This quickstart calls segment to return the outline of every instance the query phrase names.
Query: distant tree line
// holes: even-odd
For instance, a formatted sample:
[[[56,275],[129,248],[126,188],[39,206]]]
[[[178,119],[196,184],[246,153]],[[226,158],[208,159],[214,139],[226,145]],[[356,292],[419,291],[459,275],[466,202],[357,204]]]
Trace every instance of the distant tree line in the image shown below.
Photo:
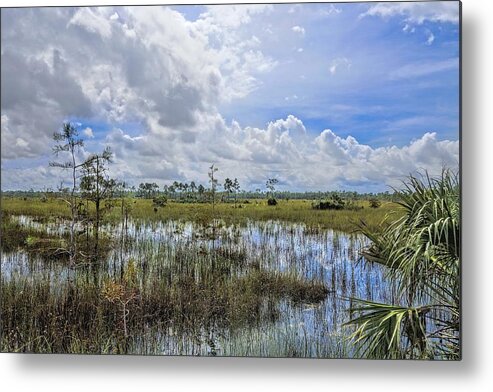
[[[190,184],[184,183],[181,187],[174,184],[160,186],[152,182],[153,187],[151,191],[142,189],[141,186],[150,183],[141,183],[137,188],[134,186],[128,187],[125,191],[126,197],[135,197],[148,199],[152,199],[157,196],[165,196],[169,199],[177,201],[207,201],[206,192],[211,190],[201,184],[191,187],[191,184],[196,184],[193,180]],[[304,192],[282,191],[276,191],[276,198],[282,200],[318,200],[329,199],[336,195],[346,200],[368,200],[375,199],[383,201],[395,201],[396,197],[394,192],[370,192],[362,193],[351,191],[308,191]],[[267,190],[241,190],[231,193],[223,187],[225,192],[219,192],[221,197],[224,195],[223,201],[234,200],[235,195],[237,200],[244,199],[264,199],[268,197]],[[24,197],[28,198],[53,197],[58,193],[52,188],[46,188],[42,190],[12,190],[2,191],[2,195],[8,197]]]

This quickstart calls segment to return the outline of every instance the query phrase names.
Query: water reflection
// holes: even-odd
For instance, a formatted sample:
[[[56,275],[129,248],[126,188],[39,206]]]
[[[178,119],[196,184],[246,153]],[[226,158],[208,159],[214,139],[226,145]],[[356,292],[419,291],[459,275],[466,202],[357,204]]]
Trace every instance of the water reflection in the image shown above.
[[[102,231],[113,241],[110,252],[96,266],[79,268],[76,273],[83,277],[90,271],[99,283],[110,278],[121,278],[129,265],[135,266],[139,290],[144,292],[161,280],[170,285],[177,281],[190,283],[187,278],[199,284],[204,278],[204,270],[221,267],[221,279],[230,282],[243,282],[238,280],[256,271],[271,271],[323,282],[329,291],[324,300],[316,303],[295,301],[288,297],[264,297],[255,310],[262,316],[241,323],[225,322],[216,314],[190,327],[193,333],[183,327],[183,320],[170,312],[169,322],[149,323],[132,333],[132,345],[128,352],[149,354],[265,356],[350,357],[353,353],[344,338],[349,332],[341,326],[348,318],[348,297],[355,297],[378,301],[391,301],[394,290],[385,279],[382,267],[370,265],[359,259],[359,251],[367,242],[360,235],[313,228],[300,224],[283,223],[278,221],[250,222],[243,226],[229,225],[219,222],[206,226],[191,222],[170,221],[164,222],[131,221],[126,226],[114,224],[103,226]],[[28,279],[34,281],[49,281],[55,295],[67,282],[67,264],[48,260],[20,251],[2,254],[2,283],[14,279]],[[38,222],[29,216],[12,217],[22,225],[62,236],[68,229],[67,223],[60,220]],[[221,266],[215,265],[218,254],[223,261]]]

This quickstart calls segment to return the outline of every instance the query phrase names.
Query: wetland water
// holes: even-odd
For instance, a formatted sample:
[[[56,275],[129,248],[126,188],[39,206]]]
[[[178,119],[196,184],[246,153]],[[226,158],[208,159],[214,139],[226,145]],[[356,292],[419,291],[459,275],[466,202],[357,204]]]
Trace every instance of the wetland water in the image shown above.
[[[391,302],[394,290],[386,280],[381,266],[367,264],[360,259],[359,252],[367,243],[362,236],[277,221],[249,222],[243,226],[225,225],[220,222],[207,226],[191,222],[144,222],[131,220],[125,225],[105,225],[102,230],[110,245],[98,262],[81,262],[74,270],[70,270],[66,261],[21,248],[14,252],[2,252],[2,296],[7,297],[4,313],[7,330],[25,325],[28,331],[10,331],[15,337],[10,338],[8,348],[13,350],[152,354],[171,355],[202,355],[300,357],[352,357],[355,353],[345,338],[352,330],[342,324],[349,319],[349,297]],[[66,235],[67,226],[62,220],[39,223],[31,217],[11,216],[12,220],[24,227],[55,236]],[[80,226],[80,242],[93,240]]]

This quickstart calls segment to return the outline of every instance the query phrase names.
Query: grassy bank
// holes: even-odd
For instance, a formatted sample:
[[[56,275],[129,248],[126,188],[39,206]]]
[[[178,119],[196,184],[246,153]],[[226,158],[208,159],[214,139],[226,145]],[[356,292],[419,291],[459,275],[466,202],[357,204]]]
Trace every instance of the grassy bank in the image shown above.
[[[316,210],[312,208],[312,201],[304,200],[280,200],[277,206],[268,206],[266,200],[258,200],[252,199],[236,208],[230,203],[218,203],[215,207],[215,217],[229,223],[244,224],[248,219],[260,221],[271,220],[304,223],[309,226],[352,232],[357,229],[357,225],[363,220],[371,230],[378,230],[384,220],[390,222],[401,216],[397,205],[386,201],[378,208],[371,208],[368,201],[361,201],[355,202],[355,207],[363,207],[358,209],[346,210]],[[126,201],[129,208],[129,215],[134,218],[148,220],[180,220],[206,223],[210,221],[212,217],[211,205],[206,203],[180,203],[170,202],[164,207],[154,208],[152,200],[136,199],[130,199]],[[39,199],[7,198],[2,198],[2,209],[6,214],[25,215],[48,218],[62,217],[69,218],[70,214],[69,208],[62,200],[50,199],[44,202]],[[115,221],[121,218],[121,210],[117,204],[106,216],[106,220]]]

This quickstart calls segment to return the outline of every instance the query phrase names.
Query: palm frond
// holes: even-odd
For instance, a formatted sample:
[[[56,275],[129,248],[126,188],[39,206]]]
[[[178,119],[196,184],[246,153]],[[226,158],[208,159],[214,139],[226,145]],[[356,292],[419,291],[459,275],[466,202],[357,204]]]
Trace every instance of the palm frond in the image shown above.
[[[352,337],[357,346],[364,347],[364,356],[396,357],[403,356],[413,357],[439,353],[447,358],[456,356],[458,351],[460,283],[460,204],[458,175],[444,169],[440,177],[432,178],[427,173],[422,177],[412,176],[405,182],[402,190],[397,193],[399,206],[403,209],[404,215],[396,220],[380,233],[374,233],[362,223],[360,230],[372,243],[361,253],[365,260],[387,266],[388,278],[397,281],[399,294],[396,304],[379,304],[365,301],[359,303],[364,305],[350,310],[360,312],[359,316],[347,324],[358,326]],[[407,341],[411,349],[403,347],[403,339]]]

